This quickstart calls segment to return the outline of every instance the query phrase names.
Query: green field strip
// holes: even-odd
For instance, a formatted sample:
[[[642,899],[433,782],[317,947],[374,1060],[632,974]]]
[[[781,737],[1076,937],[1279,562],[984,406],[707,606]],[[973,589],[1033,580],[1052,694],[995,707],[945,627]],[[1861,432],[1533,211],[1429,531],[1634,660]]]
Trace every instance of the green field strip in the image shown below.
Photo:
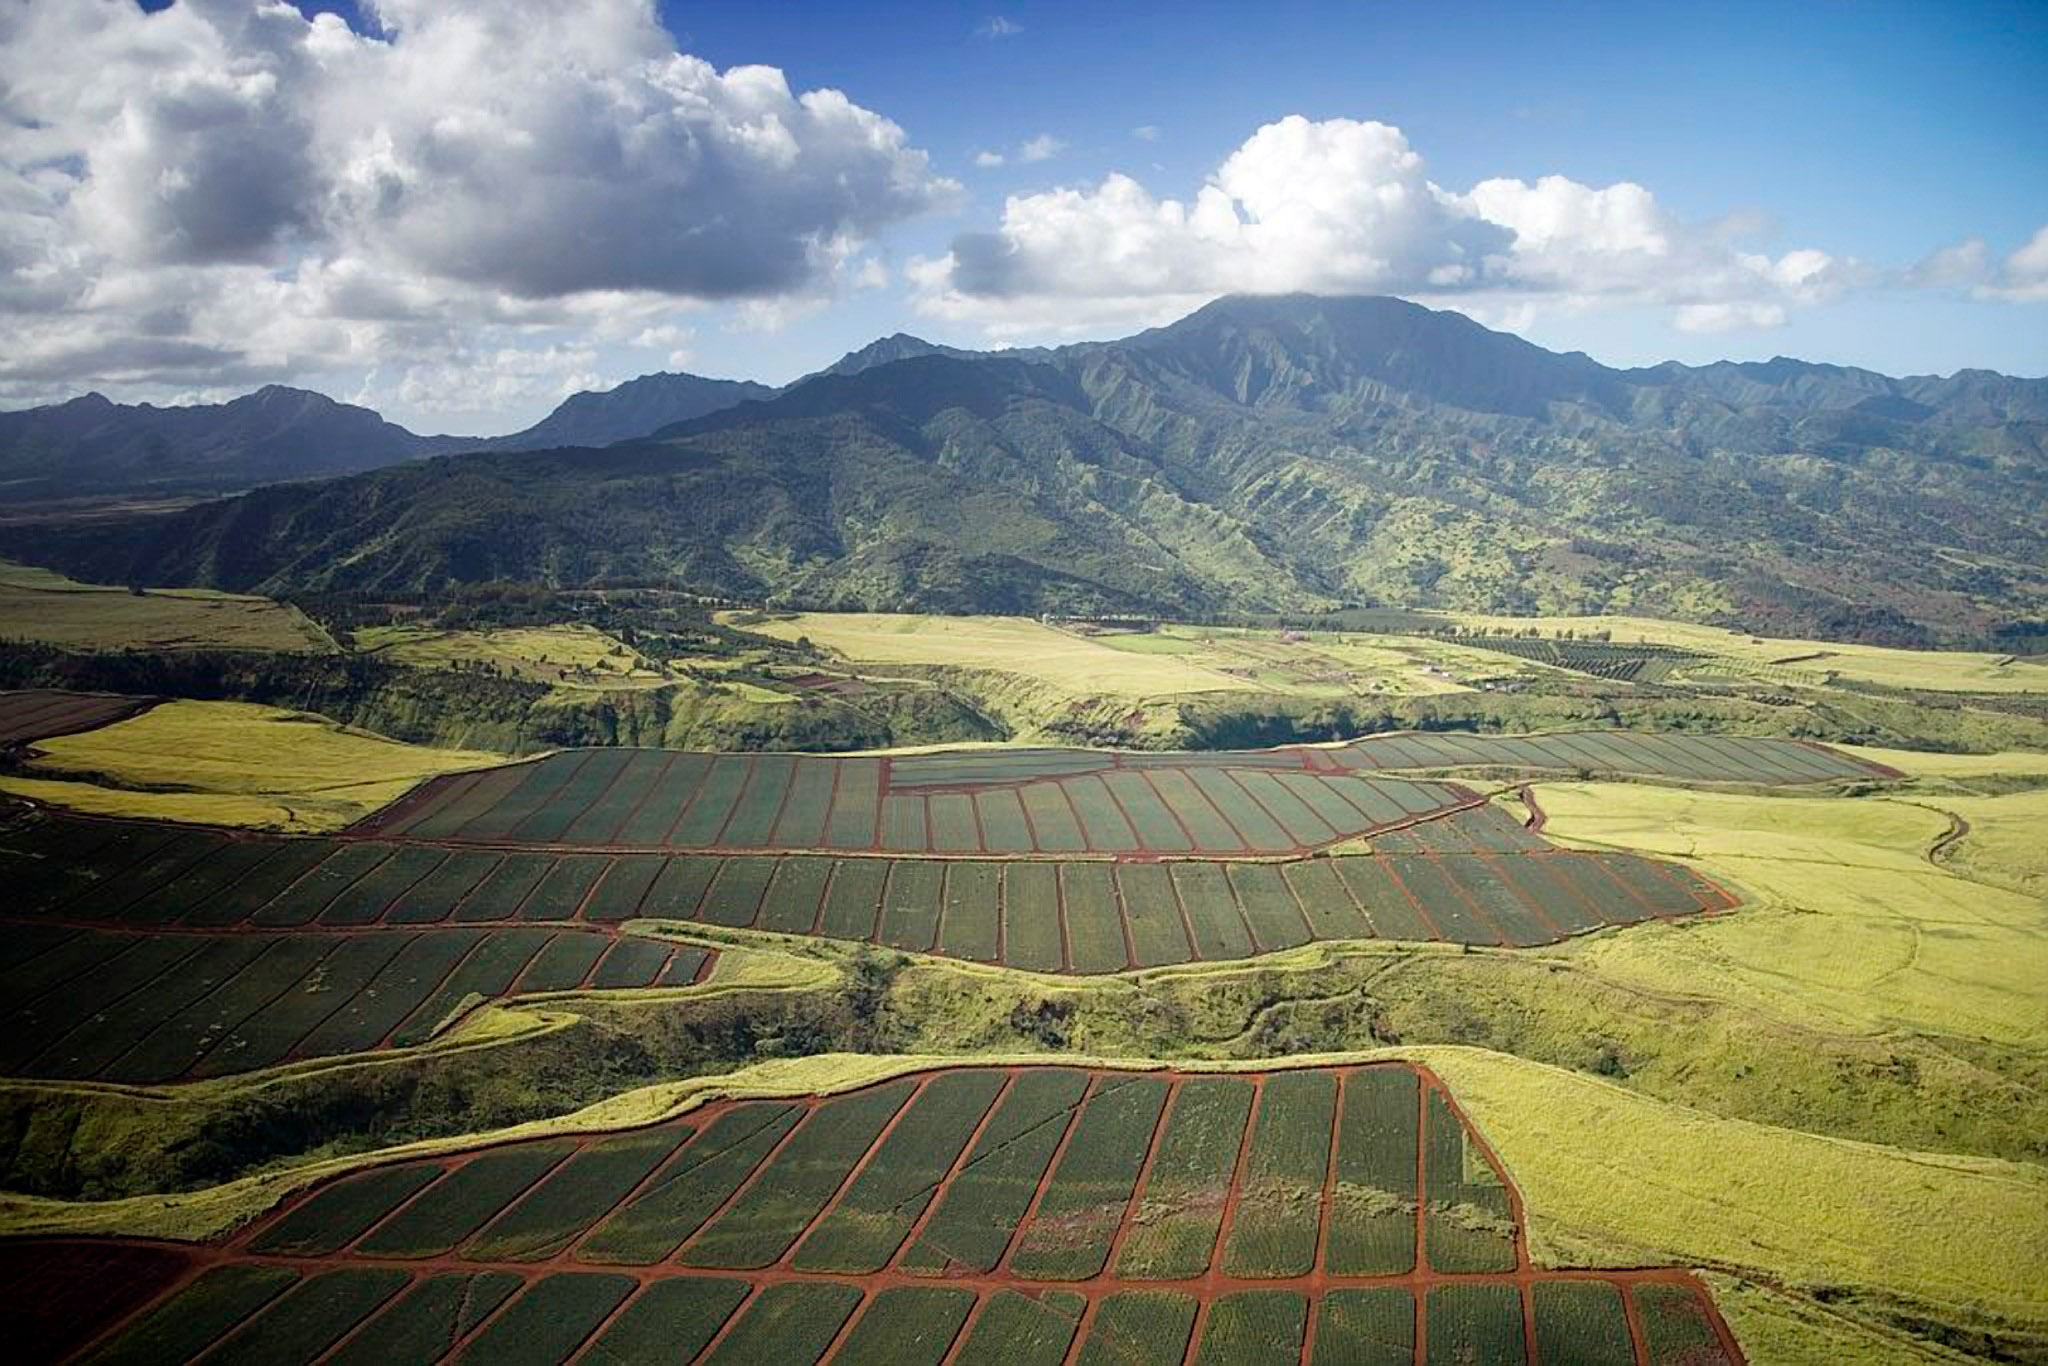
[[[1519,947],[1528,947],[1551,942],[1558,938],[1558,932],[1518,890],[1505,882],[1492,863],[1474,854],[1450,854],[1441,858],[1437,865],[1446,877],[1499,928],[1508,944]]]
[[[1426,1361],[1433,1366],[1465,1366],[1478,1361],[1494,1366],[1510,1366],[1527,1361],[1524,1328],[1519,1292],[1513,1284],[1472,1283],[1433,1286],[1426,1295]]]
[[[1323,1260],[1325,1270],[1336,1277],[1403,1275],[1416,1267],[1419,1127],[1421,1114],[1416,1073],[1407,1067],[1363,1067],[1344,1074]]]
[[[1199,1303],[1191,1296],[1162,1291],[1124,1291],[1100,1301],[1075,1361],[1081,1366],[1178,1366],[1185,1358]]]
[[[510,837],[514,842],[551,844],[560,842],[571,823],[595,808],[630,762],[631,753],[617,750],[588,750],[574,773],[546,803],[511,829]]]
[[[722,868],[723,861],[714,857],[679,855],[668,859],[643,898],[640,911],[643,916],[688,920],[696,917],[705,893]]]
[[[226,838],[218,833],[180,830],[125,870],[82,886],[76,893],[59,904],[66,915],[91,919],[147,922],[147,915],[127,915],[127,908],[153,888],[171,880],[226,845]]]
[[[1558,860],[1555,856],[1532,853],[1504,853],[1491,856],[1491,860],[1502,877],[1542,912],[1548,921],[1568,936],[1598,928],[1606,924],[1586,903],[1583,897],[1557,874]]]
[[[1024,749],[989,753],[981,752],[911,755],[893,761],[892,784],[906,788],[1016,782],[1104,770],[1113,762],[1111,756],[1096,751],[1073,749]]]
[[[464,824],[460,839],[498,841],[509,840],[513,830],[530,816],[547,808],[561,789],[580,767],[588,752],[573,752],[550,755],[519,767],[519,782],[489,807]]]
[[[777,754],[754,755],[748,779],[735,803],[731,817],[712,843],[731,848],[760,848],[768,846],[795,774],[796,761],[793,756]]]
[[[559,1366],[637,1289],[637,1282],[624,1274],[603,1272],[564,1272],[548,1275],[532,1283],[480,1329],[454,1359],[458,1362],[493,1366]]]
[[[244,971],[262,972],[261,962],[277,944],[249,938],[209,938],[201,940],[199,951],[179,963],[174,971],[167,972],[103,1009],[72,1017],[75,1026],[58,1038],[56,1030],[46,1037],[54,1040],[48,1048],[24,1065],[29,1074],[78,1080],[97,1076],[131,1054],[159,1028],[167,1027]]]
[[[1238,1291],[1221,1297],[1211,1304],[1194,1358],[1198,1366],[1264,1366],[1268,1363],[1299,1361],[1305,1337],[1309,1307],[1307,1298],[1298,1292],[1277,1290]]]
[[[486,937],[487,931],[464,929],[418,933],[365,987],[306,1036],[295,1051],[304,1056],[330,1056],[364,1051],[378,1045],[435,990],[461,959]]]
[[[1576,862],[1590,881],[1597,881],[1596,874],[1611,884],[1613,899],[1641,919],[1671,913],[1670,906],[1677,893],[1677,889],[1666,883],[1660,890],[1649,879],[1648,871],[1635,856],[1600,852],[1580,853]],[[1679,903],[1691,910],[1690,901]]]
[[[1325,1293],[1317,1306],[1314,1348],[1309,1358],[1310,1366],[1414,1366],[1416,1304],[1411,1292],[1403,1288],[1334,1289]]]
[[[681,987],[694,984],[711,954],[706,950],[689,946],[676,946],[669,961],[656,978],[654,985],[666,987]]]
[[[810,932],[819,919],[827,884],[832,872],[832,860],[820,857],[793,857],[780,860],[765,891],[756,923],[758,928],[787,933],[805,934]]]
[[[988,1296],[953,1359],[953,1366],[1059,1366],[1065,1361],[1087,1302],[1072,1292],[1050,1291],[1035,1296],[1011,1290],[998,1290]]]
[[[45,990],[40,996],[7,1012],[0,1030],[0,1075],[20,1075],[24,1064],[60,1039],[82,1019],[89,1019],[130,995],[149,986],[201,951],[206,941],[183,936],[109,942],[105,960],[90,964],[76,978]],[[88,953],[97,945],[89,943],[80,950]]]
[[[397,1366],[414,1363],[423,1366],[443,1358],[458,1340],[491,1315],[525,1283],[508,1271],[475,1273],[445,1273],[422,1279],[348,1339],[327,1360],[329,1366]]]
[[[1195,786],[1235,831],[1244,849],[1255,852],[1291,851],[1298,844],[1237,780],[1232,772],[1219,769],[1191,769],[1188,773]]]
[[[1593,1280],[1541,1281],[1532,1287],[1533,1318],[1538,1360],[1587,1366],[1634,1366],[1635,1352],[1621,1295],[1615,1284]]]
[[[624,847],[658,847],[672,844],[671,831],[684,814],[689,800],[696,792],[711,767],[713,755],[679,752],[668,757],[646,792],[635,805],[625,809],[621,820],[607,842]]]
[[[806,1114],[801,1106],[766,1102],[738,1104],[717,1117],[647,1183],[583,1240],[576,1254],[581,1261],[646,1266],[667,1259],[712,1217]]]
[[[249,1243],[249,1250],[259,1254],[315,1257],[329,1255],[349,1245],[443,1173],[442,1169],[427,1162],[375,1168],[323,1185],[261,1230]]]
[[[174,827],[128,822],[89,822],[51,817],[0,834],[0,871],[4,871],[17,913],[45,911],[65,903],[77,904],[89,899],[87,894],[110,884],[117,886],[129,867],[142,863],[166,847],[179,833]]]
[[[1174,892],[1194,937],[1193,947],[1196,957],[1205,960],[1231,959],[1251,956],[1255,951],[1250,932],[1237,908],[1236,899],[1223,865],[1212,863],[1180,863],[1169,865]]]
[[[228,843],[174,877],[145,891],[123,911],[126,920],[166,925],[184,920],[208,901],[225,893],[239,880],[256,870],[276,849],[270,841],[244,840]]]
[[[848,1187],[838,1203],[808,1230],[790,1263],[799,1270],[866,1274],[886,1267],[934,1197],[1004,1085],[1006,1075],[998,1071],[970,1070],[937,1074],[929,1080]]]
[[[211,1268],[167,1300],[149,1310],[101,1348],[80,1358],[96,1366],[158,1366],[162,1363],[191,1361],[246,1319],[259,1312],[301,1278],[294,1268],[232,1264]]]
[[[941,1191],[936,1210],[901,1261],[913,1270],[941,1272],[952,1266],[986,1274],[1000,1261],[1088,1087],[1087,1073],[1054,1067],[1018,1072],[963,1164]]]
[[[396,837],[427,840],[462,839],[470,822],[513,791],[525,775],[514,766],[501,767],[429,778],[398,801],[357,822],[355,827]],[[410,803],[409,809],[400,810],[401,805]]]
[[[966,794],[940,792],[932,794],[926,799],[931,847],[934,851],[950,853],[974,853],[983,851],[973,800]]]
[[[1039,851],[1055,853],[1084,853],[1089,847],[1079,820],[1061,785],[1055,782],[1034,782],[1017,790]]]
[[[751,756],[720,755],[714,757],[697,782],[686,806],[682,808],[663,842],[679,848],[711,847],[731,816],[752,769]]]
[[[1652,918],[1652,913],[1629,894],[1626,888],[1603,870],[1590,855],[1575,851],[1564,851],[1544,857],[1544,870],[1575,895],[1606,924],[1615,925],[1635,924]]]
[[[1731,781],[1771,784],[1820,781],[1837,775],[1825,763],[1806,763],[1794,757],[1794,749],[1759,741],[1746,744],[1736,742],[1715,743],[1715,737],[1690,737],[1668,736],[1662,737],[1668,750],[1704,766],[1711,765]]]
[[[760,912],[762,902],[779,860],[772,856],[740,856],[726,859],[713,882],[704,895],[698,917],[706,922],[731,927],[746,927],[753,924]]]
[[[1151,769],[1140,774],[1191,837],[1197,850],[1212,853],[1239,853],[1245,850],[1243,839],[1208,800],[1186,772],[1169,769]]]
[[[1689,1286],[1651,1282],[1638,1284],[1631,1291],[1640,1321],[1649,1366],[1733,1366],[1699,1295]]]
[[[1100,1086],[1080,1111],[1073,1132],[1008,1260],[1013,1273],[1031,1280],[1083,1280],[1101,1272],[1162,1115],[1170,1084],[1155,1077],[1138,1077],[1117,1086]]]
[[[570,990],[580,985],[610,944],[600,935],[565,931],[551,937],[517,979],[512,989],[514,994],[534,993]]]
[[[1431,1088],[1427,1093],[1424,1172],[1426,1201],[1425,1242],[1428,1267],[1438,1273],[1505,1272],[1515,1269],[1516,1258],[1513,1217],[1509,1194],[1483,1153],[1470,1143],[1463,1123],[1440,1091]]]
[[[1223,1267],[1234,1276],[1283,1278],[1309,1274],[1316,1260],[1320,1217],[1330,1153],[1337,1088],[1335,1075],[1327,1070],[1271,1073],[1263,1082],[1245,1160],[1242,1189],[1223,1245]]]
[[[1003,891],[1004,962],[1009,966],[1039,972],[1061,972],[1065,963],[1060,911],[1059,868],[1049,863],[1020,863],[1009,864],[1004,870]]]
[[[689,1138],[691,1131],[679,1125],[595,1139],[570,1157],[484,1227],[462,1250],[462,1257],[475,1261],[539,1261],[554,1258],[634,1190]]]
[[[1271,775],[1269,779],[1305,808],[1337,837],[1357,833],[1369,827],[1370,822],[1362,818],[1356,807],[1344,799],[1332,784],[1338,781],[1315,774],[1282,772]]]
[[[1087,846],[1092,850],[1102,852],[1132,852],[1145,847],[1100,777],[1088,774],[1062,780],[1060,785],[1081,824]]]
[[[885,945],[910,951],[927,952],[933,948],[940,918],[944,864],[928,860],[892,860],[889,866],[888,882],[883,894],[877,938]]]
[[[826,846],[837,849],[869,849],[878,841],[884,762],[876,759],[848,759],[837,761],[839,770],[824,842]]]
[[[532,960],[554,936],[551,931],[521,928],[492,931],[468,953],[415,1010],[390,1032],[389,1045],[402,1048],[425,1042],[467,998],[473,995],[488,999],[504,996]]]
[[[694,1238],[681,1257],[686,1265],[729,1269],[767,1267],[780,1259],[824,1207],[917,1086],[905,1079],[821,1102],[759,1172],[758,1176],[727,1208]]]
[[[914,1286],[885,1288],[870,1297],[837,1350],[832,1355],[833,1366],[939,1366],[977,1301],[973,1290]]]
[[[560,922],[573,919],[611,864],[611,858],[601,855],[570,855],[558,858],[518,909],[517,916],[521,922]]]
[[[335,892],[318,911],[317,922],[323,926],[373,926],[396,899],[438,866],[447,855],[421,844],[382,844],[383,857]],[[337,861],[332,858],[308,874],[305,883],[312,883]]]
[[[1481,913],[1450,880],[1434,855],[1388,855],[1384,859],[1387,869],[1425,911],[1444,939],[1452,942],[1478,944],[1499,944],[1505,942],[1500,931],[1484,919]]]
[[[1315,939],[1324,941],[1374,938],[1373,926],[1354,900],[1328,859],[1300,860],[1282,866],[1283,877],[1294,895]]]
[[[1212,1260],[1255,1091],[1253,1083],[1240,1077],[1192,1077],[1179,1082],[1119,1254],[1116,1275],[1129,1280],[1184,1280],[1203,1274]]]
[[[629,819],[661,783],[669,767],[669,755],[627,748],[618,752],[625,758],[622,766],[600,798],[575,815],[558,834],[557,842],[568,845],[597,846],[628,843],[619,837]]]
[[[332,947],[331,941],[314,937],[289,936],[269,939],[261,954],[237,967],[233,958],[222,961],[212,990],[168,1017],[152,1010],[149,999],[177,978],[168,978],[130,1004],[144,1031],[136,1043],[99,1070],[105,1079],[146,1084],[169,1082],[185,1074],[223,1035],[304,978]],[[199,960],[181,962],[176,977],[200,972]]]
[[[591,923],[618,923],[635,917],[655,881],[665,869],[668,860],[659,856],[626,856],[615,858],[584,904],[582,918]]]
[[[1109,864],[1068,863],[1060,866],[1063,914],[1072,969],[1081,973],[1105,973],[1122,971],[1130,966],[1121,910]]]
[[[689,1362],[706,1347],[751,1291],[746,1281],[706,1276],[686,1276],[651,1282],[645,1286],[577,1359],[588,1366],[639,1366],[643,1363]]]
[[[746,1304],[728,1332],[703,1359],[705,1366],[758,1366],[762,1363],[798,1363],[819,1361],[863,1297],[861,1291],[853,1286],[829,1283],[788,1282],[766,1286]]]
[[[272,1066],[287,1059],[302,1040],[374,979],[410,940],[411,935],[396,933],[334,937],[332,950],[290,988],[232,1028],[190,1068],[191,1076],[202,1079]]]
[[[1371,847],[1373,852],[1380,855],[1423,852],[1425,847],[1410,828],[1379,833],[1372,836]]]
[[[352,1250],[364,1256],[419,1259],[444,1255],[467,1240],[521,1194],[576,1149],[569,1140],[545,1140],[485,1151],[461,1164],[369,1232]]]
[[[775,848],[812,849],[823,844],[834,798],[834,791],[841,762],[830,758],[806,757],[797,759],[781,814],[767,841]]]
[[[1142,968],[1189,961],[1194,955],[1167,867],[1160,864],[1126,864],[1117,868],[1115,875],[1131,938],[1135,964]]]
[[[1352,777],[1329,776],[1322,779],[1325,789],[1345,802],[1355,814],[1354,820],[1363,820],[1366,830],[1400,821],[1410,813],[1392,794],[1399,789],[1389,783]]]
[[[555,861],[551,856],[534,853],[513,853],[505,856],[499,864],[465,900],[455,908],[452,918],[457,924],[512,920],[517,916],[522,906],[552,869]]]
[[[204,1355],[210,1366],[308,1366],[332,1345],[397,1294],[410,1282],[409,1274],[396,1269],[351,1267],[327,1271],[302,1279],[256,1317],[222,1339]]]
[[[63,926],[30,923],[12,925],[6,935],[0,938],[0,998],[19,1000],[23,994],[15,983],[37,980],[37,965],[52,967],[57,975],[37,986],[35,990],[83,970],[102,955],[94,950],[70,965],[56,952],[66,945],[93,946],[101,936],[99,932]]]
[[[998,955],[1002,910],[1002,864],[951,862],[945,868],[942,918],[939,931],[939,952],[971,961],[994,962]]]
[[[1688,914],[1702,909],[1693,887],[1676,881],[1664,871],[1664,865],[1639,855],[1622,853],[1610,854],[1594,854],[1604,867],[1657,913],[1665,915]]]
[[[1313,937],[1301,912],[1301,903],[1295,900],[1277,864],[1231,864],[1226,871],[1247,925],[1263,950],[1270,953],[1308,943]]]
[[[1037,847],[1016,790],[1000,789],[973,794],[972,798],[977,822],[982,834],[983,846],[990,853],[1030,853]]]
[[[879,828],[879,844],[882,849],[897,853],[924,853],[929,851],[926,797],[913,794],[892,794],[882,798]]]
[[[456,851],[431,872],[393,900],[383,916],[384,924],[429,924],[447,920],[465,897],[480,886],[498,868],[501,855],[483,851]]]
[[[603,989],[642,988],[650,986],[667,962],[671,951],[671,945],[661,941],[628,937],[617,940],[596,967],[591,977],[591,986]]]
[[[1114,771],[1103,774],[1099,780],[1118,805],[1144,848],[1155,851],[1177,852],[1192,850],[1194,843],[1173,812],[1140,772]]]
[[[826,936],[864,941],[874,938],[878,932],[879,910],[890,867],[880,859],[839,860],[835,863],[821,916],[820,930]]]

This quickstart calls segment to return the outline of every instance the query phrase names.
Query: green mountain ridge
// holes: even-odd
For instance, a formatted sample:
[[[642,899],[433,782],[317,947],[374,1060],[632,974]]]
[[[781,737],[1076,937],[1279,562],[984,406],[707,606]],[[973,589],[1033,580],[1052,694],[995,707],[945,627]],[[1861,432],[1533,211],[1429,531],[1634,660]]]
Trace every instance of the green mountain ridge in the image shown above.
[[[1174,324],[1119,341],[1017,353],[965,353],[893,337],[767,399],[729,407],[608,448],[452,455],[325,482],[269,488],[148,522],[0,530],[0,550],[87,577],[271,591],[431,592],[450,583],[514,578],[563,586],[649,581],[745,599],[819,607],[996,612],[1304,612],[1351,602],[1515,612],[1634,611],[1743,624],[1752,629],[1913,643],[1977,639],[2038,613],[2048,584],[2048,382],[1966,373],[1901,380],[1802,361],[1618,371],[1396,299],[1286,297],[1223,299]]]

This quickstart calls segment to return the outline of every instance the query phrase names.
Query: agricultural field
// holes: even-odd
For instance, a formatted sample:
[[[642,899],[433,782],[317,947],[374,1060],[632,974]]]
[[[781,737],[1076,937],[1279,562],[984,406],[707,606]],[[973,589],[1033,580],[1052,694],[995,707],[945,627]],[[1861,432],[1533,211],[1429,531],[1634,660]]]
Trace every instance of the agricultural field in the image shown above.
[[[237,702],[168,700],[120,720],[113,703],[126,702],[131,713],[144,704],[134,699],[91,698],[89,702],[112,722],[81,732],[38,739],[31,758],[0,775],[0,791],[88,813],[298,831],[337,830],[405,794],[424,778],[503,763],[504,755],[411,745],[343,727],[317,715]]]
[[[149,589],[133,592],[124,587],[81,583],[51,571],[0,561],[0,639],[43,642],[71,649],[174,651],[200,649],[268,650],[295,653],[329,653],[337,648],[325,631],[293,607],[269,599],[200,589]]]
[[[450,630],[402,625],[358,628],[352,635],[357,652],[382,655],[421,668],[482,668],[497,675],[568,687],[597,687],[611,690],[665,686],[669,678],[617,638],[586,624],[471,630]]]
[[[0,751],[54,737],[76,734],[126,719],[154,705],[154,699],[42,689],[38,690],[0,691]]]
[[[1532,947],[1603,927],[1727,910],[1734,899],[1682,865],[1618,853],[1558,851],[1491,804],[1398,830],[1399,851],[1286,862],[1017,860],[682,854],[485,848],[426,842],[407,836],[332,838],[237,835],[158,823],[33,816],[0,833],[0,857],[15,894],[4,916],[29,925],[151,934],[161,930],[316,930],[380,926],[574,925],[613,928],[635,921],[682,922],[874,942],[891,948],[1050,972],[1099,973],[1251,956],[1317,941],[1387,939]]]
[[[1336,746],[1193,754],[1014,749],[867,757],[614,750],[562,751],[529,763],[439,778],[361,823],[359,833],[485,844],[741,850],[835,850],[901,854],[1295,856],[1484,804],[1480,794],[1459,784],[1367,775],[1408,769],[1615,774],[1709,783],[1800,786],[1895,776],[1889,768],[1797,741],[1588,732],[1532,737],[1436,734],[1381,735]]]
[[[16,1242],[0,1250],[11,1288],[30,1303],[28,1350],[96,1362],[268,1359],[359,1361],[1215,1362],[1631,1362],[1691,1366],[1743,1360],[1705,1285],[1683,1270],[1551,1271],[1534,1265],[1511,1178],[1431,1073],[1406,1063],[1221,1074],[974,1066],[906,1075],[832,1096],[798,1095],[709,1103],[665,1124],[596,1136],[559,1135],[467,1153],[371,1166],[317,1186],[215,1244]],[[72,1294],[87,1256],[110,1282],[92,1305]]]

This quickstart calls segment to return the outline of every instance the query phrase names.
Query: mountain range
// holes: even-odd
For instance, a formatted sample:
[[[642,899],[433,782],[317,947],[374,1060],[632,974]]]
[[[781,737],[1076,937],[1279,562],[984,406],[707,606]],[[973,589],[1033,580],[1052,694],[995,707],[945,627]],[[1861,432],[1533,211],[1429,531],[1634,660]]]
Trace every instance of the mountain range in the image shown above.
[[[1902,379],[1795,360],[1617,370],[1393,298],[1226,297],[1173,324],[1118,341],[1005,353],[962,352],[898,335],[778,392],[688,389],[699,400],[741,399],[606,446],[628,410],[660,416],[634,385],[572,403],[520,437],[335,479],[280,484],[161,517],[0,528],[0,550],[91,578],[279,592],[429,593],[454,582],[663,583],[739,598],[812,606],[957,611],[1190,614],[1310,611],[1353,602],[1516,612],[1628,611],[1738,624],[1760,631],[1920,644],[1982,638],[2040,613],[2048,571],[2048,382],[1976,372]]]

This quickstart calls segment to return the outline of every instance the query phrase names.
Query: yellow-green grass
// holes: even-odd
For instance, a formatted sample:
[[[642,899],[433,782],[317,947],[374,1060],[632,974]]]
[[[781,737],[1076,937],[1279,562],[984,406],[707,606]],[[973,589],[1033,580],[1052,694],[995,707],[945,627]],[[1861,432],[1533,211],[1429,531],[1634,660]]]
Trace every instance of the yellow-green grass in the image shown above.
[[[1730,795],[1621,784],[1542,784],[1535,792],[1549,819],[1544,834],[1563,843],[1628,849],[1693,860],[1701,871],[1749,895],[1751,903],[1734,914],[1678,927],[1654,927],[1576,944],[1574,954],[1607,976],[1652,990],[1731,1001],[1796,1024],[1867,1033],[1902,1030],[2037,1049],[2048,1047],[2048,1014],[2041,985],[2048,980],[2048,905],[2024,893],[1975,881],[1929,863],[1925,854],[1950,826],[1945,814],[1899,800]]]
[[[1569,616],[1524,618],[1448,612],[1446,621],[1507,633],[1534,626],[1546,638],[1568,628],[1581,637],[1606,630],[1617,643],[1644,642],[1676,646],[1751,667],[1791,666],[1801,671],[1832,672],[1841,678],[1905,689],[1977,692],[2048,692],[2048,662],[1983,652],[1921,651],[1802,639],[1760,638],[1722,628],[1635,616]]]
[[[247,703],[172,701],[110,727],[37,742],[38,755],[25,774],[0,776],[0,790],[96,814],[143,817],[298,831],[334,830],[397,798],[426,777],[505,762],[503,754],[413,746],[339,725],[322,717]]]
[[[445,630],[403,625],[367,627],[354,632],[357,649],[377,653],[416,667],[443,668],[487,664],[515,677],[563,686],[613,689],[663,686],[665,676],[616,637],[582,623],[543,626],[476,630]]]
[[[1914,778],[1966,783],[1976,780],[2025,779],[2029,780],[2048,779],[2048,753],[2033,751],[2008,751],[1984,754],[1942,753],[1902,750],[1845,744],[1832,747],[1867,760],[1889,766]]]
[[[1019,675],[1069,696],[1117,695],[1138,698],[1209,692],[1254,690],[1255,684],[1172,654],[1134,652],[1022,617],[957,617],[924,615],[808,613],[746,624],[744,628],[786,640],[805,638],[856,663],[947,666]]]
[[[1468,690],[1469,680],[1530,671],[1525,662],[1431,638],[1346,632],[1296,632],[1265,629],[1166,625],[1150,633],[1107,633],[1092,638],[1113,649],[1133,653],[1176,656],[1187,663],[1225,672],[1278,695],[1321,698],[1366,696],[1429,696]]]
[[[2048,788],[1993,796],[1946,796],[1930,799],[1931,804],[1958,817],[1967,824],[1967,833],[1940,853],[1942,863],[1965,876],[2005,886],[2043,900],[2048,906]]]
[[[196,589],[150,589],[138,594],[121,587],[81,583],[47,570],[0,562],[0,639],[32,640],[82,650],[227,648],[297,652],[330,652],[336,647],[323,630],[295,608],[265,598]]]

